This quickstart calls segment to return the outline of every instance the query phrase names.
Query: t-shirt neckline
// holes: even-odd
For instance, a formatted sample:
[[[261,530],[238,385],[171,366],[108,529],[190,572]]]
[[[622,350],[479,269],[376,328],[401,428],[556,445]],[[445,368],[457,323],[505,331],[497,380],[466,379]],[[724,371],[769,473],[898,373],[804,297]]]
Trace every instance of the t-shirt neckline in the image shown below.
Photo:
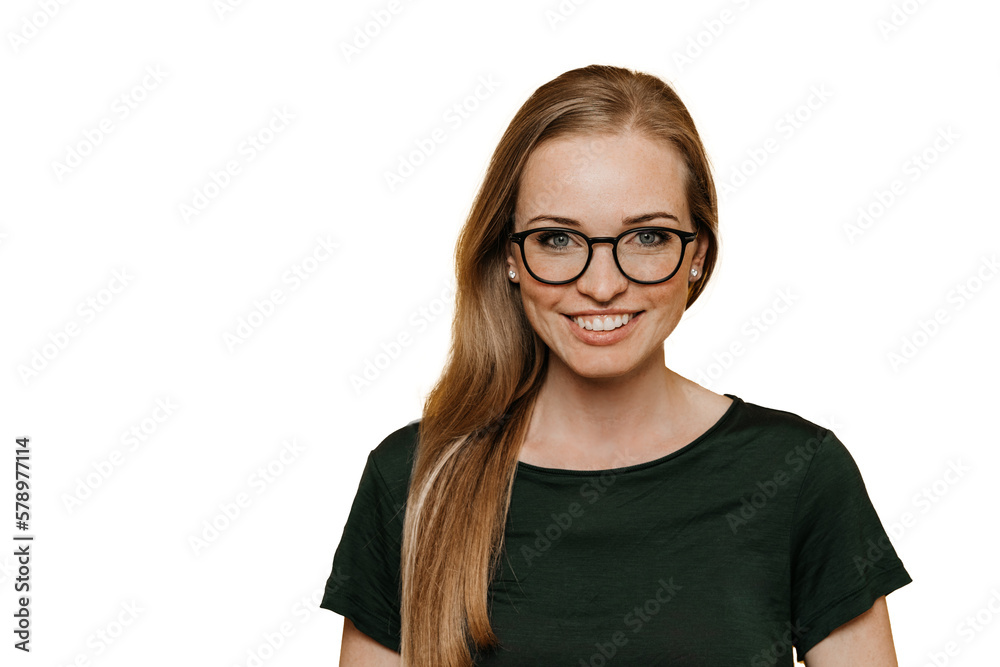
[[[523,471],[537,474],[586,477],[614,474],[615,475],[643,470],[669,461],[691,450],[709,438],[729,421],[733,419],[735,414],[743,402],[738,396],[726,393],[724,395],[732,399],[731,404],[719,419],[703,433],[681,448],[656,459],[627,466],[617,468],[594,470],[584,470],[553,468],[538,466],[520,461],[516,462],[518,471]]]

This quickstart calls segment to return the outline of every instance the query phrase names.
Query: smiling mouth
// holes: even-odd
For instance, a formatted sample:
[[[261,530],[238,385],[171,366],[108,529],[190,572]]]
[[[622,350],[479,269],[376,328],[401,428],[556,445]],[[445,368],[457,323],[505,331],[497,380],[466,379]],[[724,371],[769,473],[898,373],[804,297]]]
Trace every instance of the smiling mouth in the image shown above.
[[[564,315],[569,319],[575,322],[580,329],[591,331],[612,331],[625,325],[634,318],[645,311],[637,311],[629,314],[609,316],[579,316],[575,317]]]

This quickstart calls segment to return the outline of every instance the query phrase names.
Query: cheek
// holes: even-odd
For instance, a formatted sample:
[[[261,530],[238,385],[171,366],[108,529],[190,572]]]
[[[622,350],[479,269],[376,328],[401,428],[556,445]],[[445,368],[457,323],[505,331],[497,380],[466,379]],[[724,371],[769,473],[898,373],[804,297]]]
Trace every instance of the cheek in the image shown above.
[[[526,280],[521,282],[521,293],[523,306],[528,319],[536,331],[543,333],[547,330],[552,330],[554,318],[561,317],[558,306],[560,297],[558,290],[550,290],[535,284],[525,284]]]
[[[525,310],[533,320],[539,315],[543,314],[554,307],[555,301],[547,292],[545,289],[539,289],[537,285],[531,284],[524,284],[528,281],[522,281],[521,286],[522,301],[524,305]]]
[[[651,300],[662,313],[664,317],[670,320],[679,320],[684,312],[688,294],[688,288],[686,283],[682,282],[673,283],[673,279],[667,283],[670,285],[663,287],[656,295],[652,296]]]

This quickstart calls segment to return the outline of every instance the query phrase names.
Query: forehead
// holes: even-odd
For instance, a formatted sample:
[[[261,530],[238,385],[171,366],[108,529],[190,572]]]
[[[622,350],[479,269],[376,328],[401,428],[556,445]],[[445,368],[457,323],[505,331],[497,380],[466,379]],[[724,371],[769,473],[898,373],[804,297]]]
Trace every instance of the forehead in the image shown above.
[[[683,221],[689,219],[685,190],[687,169],[677,149],[664,140],[652,139],[637,133],[623,134],[575,134],[548,140],[536,147],[529,157],[519,184],[516,214],[518,219],[523,220],[539,215],[555,215],[572,218],[585,223],[616,223],[623,218],[653,211],[670,211]]]

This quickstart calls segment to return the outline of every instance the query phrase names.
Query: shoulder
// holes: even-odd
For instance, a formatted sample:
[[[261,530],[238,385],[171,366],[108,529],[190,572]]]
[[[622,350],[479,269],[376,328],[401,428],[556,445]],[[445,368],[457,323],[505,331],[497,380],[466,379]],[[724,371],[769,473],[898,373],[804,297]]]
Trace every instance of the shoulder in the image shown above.
[[[725,431],[731,438],[730,443],[737,449],[729,454],[738,458],[745,473],[751,476],[769,476],[779,470],[789,475],[791,479],[800,478],[811,469],[826,470],[831,466],[852,468],[854,464],[847,450],[831,430],[791,411],[768,407],[741,400],[737,410]]]
[[[370,453],[371,462],[392,496],[400,502],[405,501],[408,491],[409,481],[416,450],[420,420],[416,419],[388,434]]]
[[[829,429],[807,419],[794,412],[763,406],[742,400],[739,422],[740,426],[756,437],[804,442],[815,440],[819,442],[831,439],[832,433]]]

